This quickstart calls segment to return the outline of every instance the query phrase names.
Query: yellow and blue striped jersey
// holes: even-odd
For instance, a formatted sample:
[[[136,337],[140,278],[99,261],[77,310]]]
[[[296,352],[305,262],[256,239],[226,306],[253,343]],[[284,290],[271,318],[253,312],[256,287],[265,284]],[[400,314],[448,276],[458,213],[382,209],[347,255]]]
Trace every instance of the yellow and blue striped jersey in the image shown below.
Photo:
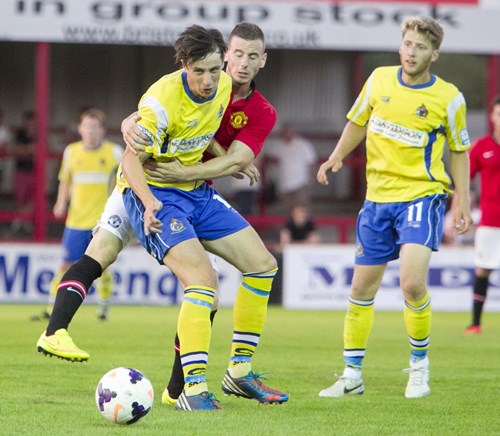
[[[455,86],[433,75],[428,83],[414,86],[405,85],[401,77],[402,71],[400,66],[376,68],[364,85],[363,89],[346,117],[358,126],[367,126],[366,146],[367,152],[366,174],[367,178],[367,199],[374,202],[404,202],[439,193],[452,193],[449,187],[451,180],[446,171],[443,159],[445,142],[452,151],[464,151],[471,147],[466,125],[466,104],[463,96]]]
[[[110,193],[110,181],[114,182],[115,171],[119,164],[123,151],[123,147],[105,140],[100,147],[92,150],[84,148],[83,143],[79,141],[68,145],[65,149],[59,175],[59,181],[69,183],[71,187],[71,197],[66,222],[67,227],[80,230],[90,230],[95,226],[103,210]]]
[[[224,112],[229,104],[232,86],[231,78],[224,72],[221,73],[217,89],[209,99],[201,99],[192,94],[188,86],[186,74],[182,69],[161,78],[148,89],[139,102],[139,113],[141,120],[137,123],[150,138],[150,146],[146,147],[145,151],[152,154],[154,159],[158,161],[169,161],[176,158],[182,165],[189,166],[198,164],[201,160],[203,154],[221,124]],[[199,181],[168,183],[159,183],[148,180],[148,184],[164,187],[173,187],[184,190],[191,190],[200,185]]]

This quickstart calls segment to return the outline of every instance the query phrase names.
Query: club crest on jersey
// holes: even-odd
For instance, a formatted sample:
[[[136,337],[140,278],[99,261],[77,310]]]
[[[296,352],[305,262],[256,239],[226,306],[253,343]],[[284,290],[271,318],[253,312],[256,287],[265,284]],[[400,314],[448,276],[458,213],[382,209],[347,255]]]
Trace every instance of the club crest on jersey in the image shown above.
[[[357,243],[355,247],[355,257],[363,257],[364,255],[364,249],[361,243]]]
[[[178,220],[179,219],[172,218],[170,224],[170,229],[172,232],[173,233],[179,233],[186,229],[182,221]]]
[[[221,104],[219,110],[217,114],[217,119],[223,118],[222,117],[223,115],[225,110],[223,106]]]
[[[116,215],[112,215],[112,216],[108,218],[108,224],[112,227],[116,229],[120,227],[122,223],[122,219],[120,216]]]
[[[416,113],[416,115],[423,118],[427,117],[428,113],[429,113],[427,109],[423,103],[421,106],[417,108]]]
[[[194,127],[196,127],[198,124],[198,120],[196,119],[194,120],[192,120],[187,123],[187,126],[191,128]]]
[[[230,122],[233,127],[237,129],[240,129],[246,126],[248,122],[248,117],[243,111],[239,111],[237,112],[236,112],[231,115]]]

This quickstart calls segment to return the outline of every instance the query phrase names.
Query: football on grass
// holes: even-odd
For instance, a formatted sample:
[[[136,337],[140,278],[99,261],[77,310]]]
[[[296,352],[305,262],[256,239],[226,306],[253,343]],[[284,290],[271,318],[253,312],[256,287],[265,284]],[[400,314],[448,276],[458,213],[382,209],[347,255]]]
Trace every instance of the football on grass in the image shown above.
[[[120,367],[109,371],[102,377],[97,386],[95,396],[97,406],[100,413],[109,421],[119,424],[133,424],[140,420],[149,413],[152,407],[154,398],[154,393],[152,385],[142,372],[132,368]]]

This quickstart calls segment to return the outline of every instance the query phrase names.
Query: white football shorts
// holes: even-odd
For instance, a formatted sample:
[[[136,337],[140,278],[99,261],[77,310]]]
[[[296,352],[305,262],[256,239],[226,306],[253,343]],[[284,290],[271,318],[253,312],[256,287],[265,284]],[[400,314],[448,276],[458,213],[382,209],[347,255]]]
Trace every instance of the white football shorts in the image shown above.
[[[475,255],[474,262],[476,267],[494,270],[500,268],[500,228],[494,227],[480,226],[476,229],[475,236],[475,243],[474,247]]]

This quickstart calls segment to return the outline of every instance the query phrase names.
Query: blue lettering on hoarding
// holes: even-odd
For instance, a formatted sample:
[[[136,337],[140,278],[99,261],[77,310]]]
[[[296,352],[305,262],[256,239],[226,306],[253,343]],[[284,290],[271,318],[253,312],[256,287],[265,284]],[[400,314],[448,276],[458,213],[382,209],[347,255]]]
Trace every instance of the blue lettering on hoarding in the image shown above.
[[[10,275],[7,269],[6,260],[5,256],[0,256],[0,283],[4,286],[0,286],[0,287],[4,289],[7,294],[11,293],[14,287],[15,281],[21,281],[21,293],[26,295],[27,289],[28,270],[29,264],[29,256],[20,256],[14,266],[13,270]]]
[[[311,282],[315,281],[318,277],[323,284],[329,285],[332,285],[334,282],[334,274],[333,274],[329,271],[327,267],[323,266],[312,266],[311,269],[311,277],[310,275]],[[310,284],[313,285],[313,283]]]
[[[50,291],[50,285],[54,275],[53,271],[45,270],[41,270],[36,280],[36,289],[38,293],[45,295],[49,295]]]
[[[178,280],[176,276],[172,274],[165,274],[160,277],[158,284],[158,291],[161,296],[169,297],[173,305],[177,302],[177,294]]]
[[[129,276],[129,280],[127,292],[126,291],[127,295],[134,295],[134,290],[137,290],[137,283],[142,284],[142,290],[137,292],[140,294],[145,296],[149,295],[149,285],[150,279],[149,274],[145,273],[131,273]]]

